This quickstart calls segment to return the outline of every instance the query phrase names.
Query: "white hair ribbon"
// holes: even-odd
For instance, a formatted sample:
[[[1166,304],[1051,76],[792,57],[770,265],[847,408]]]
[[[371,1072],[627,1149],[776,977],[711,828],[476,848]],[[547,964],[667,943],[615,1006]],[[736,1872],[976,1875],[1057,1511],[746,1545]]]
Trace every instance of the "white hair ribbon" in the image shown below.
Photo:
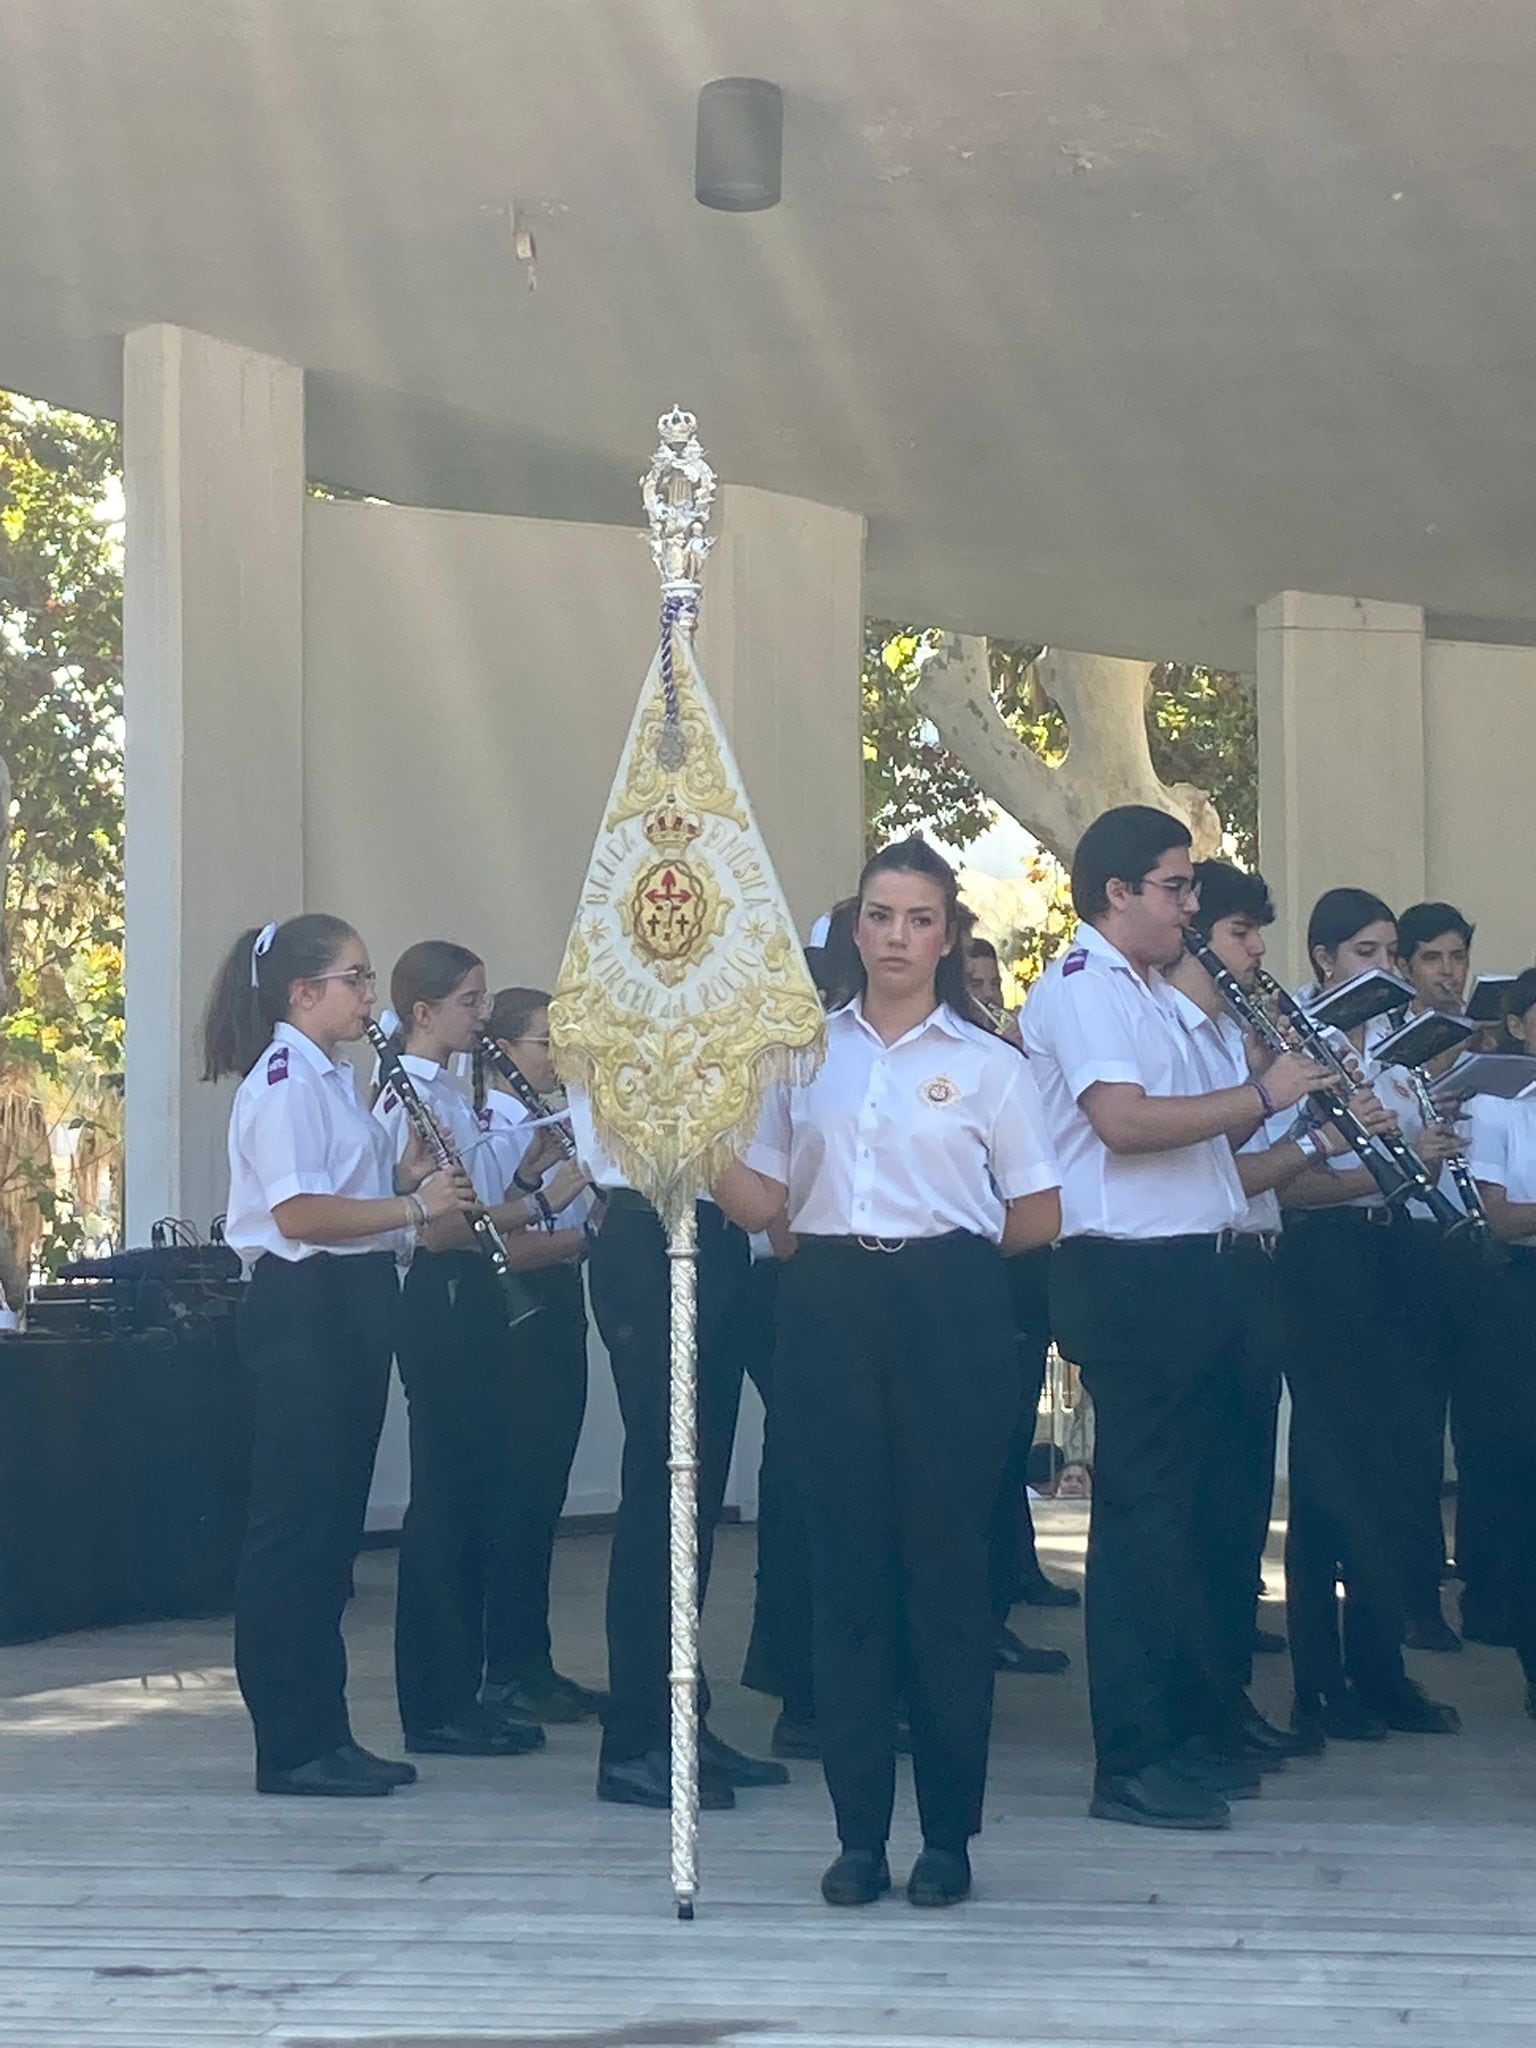
[[[252,945],[251,958],[251,988],[259,988],[259,960],[270,950],[275,938],[278,928],[276,921],[269,921],[258,933]]]
[[[830,913],[826,913],[816,919],[812,927],[807,944],[812,947],[822,947],[826,945],[830,933],[831,919]]]

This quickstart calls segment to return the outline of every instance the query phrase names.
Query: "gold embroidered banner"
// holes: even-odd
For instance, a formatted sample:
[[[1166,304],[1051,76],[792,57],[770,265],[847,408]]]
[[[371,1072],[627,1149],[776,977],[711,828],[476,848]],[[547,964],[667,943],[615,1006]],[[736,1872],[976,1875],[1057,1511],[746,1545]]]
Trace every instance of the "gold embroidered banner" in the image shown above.
[[[823,1011],[714,705],[700,675],[687,630],[672,631],[670,689],[658,649],[637,707],[587,875],[550,1011],[552,1048],[562,1078],[587,1090],[598,1138],[627,1179],[656,1204],[668,1226],[752,1134],[769,1083],[813,1071],[823,1043]]]

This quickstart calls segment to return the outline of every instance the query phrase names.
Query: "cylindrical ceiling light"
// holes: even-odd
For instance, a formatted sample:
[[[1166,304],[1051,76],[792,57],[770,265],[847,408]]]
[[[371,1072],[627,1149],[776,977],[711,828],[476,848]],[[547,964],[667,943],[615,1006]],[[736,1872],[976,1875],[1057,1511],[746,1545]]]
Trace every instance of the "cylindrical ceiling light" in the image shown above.
[[[710,81],[701,88],[698,100],[695,189],[698,202],[714,209],[732,212],[760,211],[776,205],[781,198],[783,102],[780,86],[757,78],[729,77]]]

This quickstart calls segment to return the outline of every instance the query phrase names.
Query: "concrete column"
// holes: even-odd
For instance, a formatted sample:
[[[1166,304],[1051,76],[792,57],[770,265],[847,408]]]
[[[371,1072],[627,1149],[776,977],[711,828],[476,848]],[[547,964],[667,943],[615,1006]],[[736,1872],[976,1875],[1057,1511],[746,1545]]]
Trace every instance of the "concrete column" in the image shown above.
[[[1328,887],[1347,883],[1375,890],[1396,909],[1424,897],[1427,880],[1423,612],[1418,606],[1340,596],[1284,591],[1258,608],[1257,639],[1261,865],[1276,897],[1281,922],[1273,950],[1275,970],[1296,981],[1305,971],[1304,931],[1312,903]]]
[[[229,1089],[200,1086],[196,1038],[214,968],[239,928],[303,908],[302,559],[304,480],[302,371],[284,363],[189,330],[158,324],[128,334],[124,355],[126,823],[126,1240],[143,1243],[157,1217],[179,1215],[204,1229],[226,1200],[224,1145]]]
[[[706,571],[699,653],[746,779],[761,831],[802,933],[822,910],[854,887],[862,861],[863,817],[860,669],[862,653],[864,519],[855,513],[747,486],[729,485],[722,491],[718,541]]]

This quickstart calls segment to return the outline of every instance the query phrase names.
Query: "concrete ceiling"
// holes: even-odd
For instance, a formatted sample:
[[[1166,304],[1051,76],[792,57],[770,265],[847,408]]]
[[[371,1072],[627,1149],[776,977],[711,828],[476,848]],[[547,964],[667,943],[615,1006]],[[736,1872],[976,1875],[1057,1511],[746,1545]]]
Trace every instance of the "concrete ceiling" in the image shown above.
[[[0,14],[0,381],[82,408],[116,411],[119,336],[142,320],[181,321],[307,366],[311,471],[381,495],[484,509],[630,522],[657,412],[676,399],[694,408],[721,475],[858,509],[869,516],[869,605],[884,614],[1107,651],[1252,664],[1252,605],[1280,586],[1395,597],[1482,621],[1536,619],[1536,10],[1523,0],[546,0],[9,0]],[[713,215],[692,199],[693,105],[700,82],[730,72],[777,79],[786,101],[784,204],[762,216]],[[538,238],[537,291],[510,249],[509,202]]]

